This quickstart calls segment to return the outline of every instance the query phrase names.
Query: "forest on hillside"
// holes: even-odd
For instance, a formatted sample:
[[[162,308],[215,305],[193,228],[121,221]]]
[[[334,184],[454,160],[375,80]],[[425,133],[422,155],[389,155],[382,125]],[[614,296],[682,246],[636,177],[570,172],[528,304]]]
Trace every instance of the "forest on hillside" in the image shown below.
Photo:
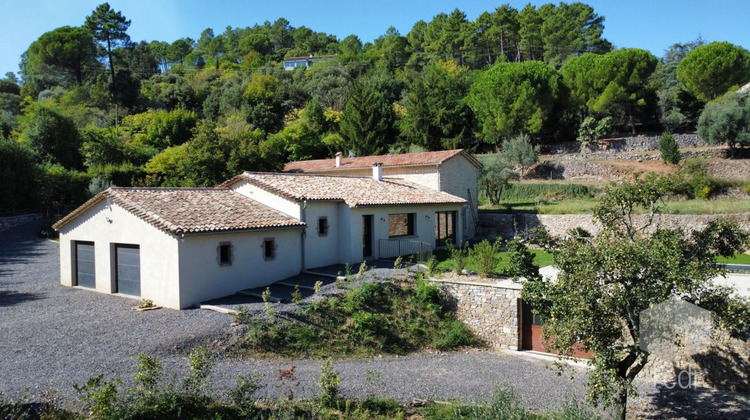
[[[594,139],[616,132],[693,131],[702,124],[706,140],[730,145],[750,143],[750,99],[729,92],[750,81],[750,53],[742,47],[724,42],[705,43],[700,39],[675,43],[662,58],[640,49],[616,48],[603,37],[604,19],[591,6],[576,2],[514,8],[505,4],[470,21],[461,10],[438,14],[430,22],[418,21],[406,35],[391,27],[373,42],[364,43],[354,34],[341,39],[303,26],[295,27],[284,18],[250,27],[203,30],[198,39],[184,38],[173,41],[133,41],[128,35],[130,20],[105,2],[81,19],[81,26],[50,29],[30,45],[20,60],[20,80],[11,72],[0,83],[0,213],[31,208],[73,206],[108,186],[213,186],[243,170],[278,171],[286,161],[331,157],[335,152],[351,150],[359,155],[459,148],[480,152],[497,150],[506,139],[523,134],[536,143]],[[313,55],[319,58],[310,68],[284,69],[284,58]]]

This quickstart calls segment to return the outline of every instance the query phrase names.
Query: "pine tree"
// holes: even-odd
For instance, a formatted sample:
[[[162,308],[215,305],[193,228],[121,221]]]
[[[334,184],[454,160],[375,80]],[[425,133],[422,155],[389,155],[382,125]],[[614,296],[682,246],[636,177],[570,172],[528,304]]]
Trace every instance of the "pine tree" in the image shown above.
[[[341,116],[340,131],[350,149],[360,156],[365,155],[375,155],[384,153],[393,139],[393,126],[395,115],[392,106],[385,99],[383,95],[366,82],[360,81],[353,86]]]
[[[130,38],[127,32],[131,22],[122,15],[120,11],[114,11],[108,3],[102,3],[86,18],[85,25],[96,40],[104,44],[108,59],[112,83],[111,86],[115,86],[115,71],[112,56],[112,50],[121,44],[126,44],[130,42]]]
[[[669,132],[665,132],[661,135],[659,143],[659,147],[661,154],[662,161],[667,164],[677,164],[681,159],[681,154],[679,150],[678,146],[673,135]]]

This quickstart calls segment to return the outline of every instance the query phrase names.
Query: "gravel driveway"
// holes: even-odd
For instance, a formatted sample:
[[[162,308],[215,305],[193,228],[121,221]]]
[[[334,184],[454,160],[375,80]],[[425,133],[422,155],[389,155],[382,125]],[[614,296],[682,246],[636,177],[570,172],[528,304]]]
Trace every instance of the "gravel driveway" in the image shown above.
[[[196,345],[222,339],[232,329],[230,316],[206,310],[161,310],[142,312],[133,311],[134,300],[59,285],[59,266],[58,243],[35,237],[36,225],[30,224],[0,233],[0,392],[11,398],[26,394],[37,395],[45,390],[56,389],[63,398],[75,394],[71,385],[83,383],[92,376],[118,377],[130,384],[135,365],[135,356],[140,352],[159,356],[167,372],[182,376],[187,366],[187,351]],[[479,400],[490,398],[497,386],[510,386],[527,406],[535,409],[559,407],[563,401],[584,396],[585,372],[578,367],[571,370],[576,373],[573,381],[566,376],[558,376],[548,360],[508,353],[473,350],[466,352],[422,353],[405,357],[390,357],[334,361],[334,368],[342,375],[341,392],[349,397],[377,394],[406,401],[417,398]],[[256,371],[263,375],[262,396],[277,397],[285,390],[279,386],[278,371],[294,365],[299,385],[291,385],[296,397],[317,395],[317,382],[320,372],[320,360],[243,360],[220,358],[211,376],[212,388],[223,389],[234,387],[238,374]],[[376,372],[377,380],[366,380]]]

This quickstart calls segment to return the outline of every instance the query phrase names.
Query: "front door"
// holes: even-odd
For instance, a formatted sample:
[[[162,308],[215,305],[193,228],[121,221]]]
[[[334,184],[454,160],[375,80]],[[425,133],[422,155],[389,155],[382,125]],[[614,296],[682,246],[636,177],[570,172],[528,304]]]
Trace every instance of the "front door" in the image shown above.
[[[140,250],[138,245],[116,245],[116,278],[117,292],[133,296],[140,296]]]
[[[543,345],[542,332],[542,320],[540,316],[532,314],[531,305],[522,302],[522,349],[529,350],[533,350],[543,352],[547,352]]]
[[[545,342],[542,337],[543,321],[541,317],[532,313],[531,305],[522,302],[522,349],[527,350],[531,350],[556,354],[554,350],[547,350],[544,346]],[[573,347],[572,357],[581,358],[590,358],[593,353],[585,351],[582,343],[576,343]]]
[[[373,237],[372,233],[373,229],[373,215],[363,215],[363,221],[362,219],[363,227],[363,258],[371,258],[373,251],[373,243],[372,245]]]

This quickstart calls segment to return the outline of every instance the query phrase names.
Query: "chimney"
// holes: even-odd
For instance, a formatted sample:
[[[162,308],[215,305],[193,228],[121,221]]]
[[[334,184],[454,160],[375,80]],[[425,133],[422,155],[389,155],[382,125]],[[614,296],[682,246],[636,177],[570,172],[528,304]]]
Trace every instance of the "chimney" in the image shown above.
[[[373,166],[373,179],[379,182],[382,182],[383,178],[382,163],[374,163]]]
[[[341,152],[337,152],[335,156],[336,161],[335,162],[335,167],[337,168],[341,166],[342,156],[343,155]]]

